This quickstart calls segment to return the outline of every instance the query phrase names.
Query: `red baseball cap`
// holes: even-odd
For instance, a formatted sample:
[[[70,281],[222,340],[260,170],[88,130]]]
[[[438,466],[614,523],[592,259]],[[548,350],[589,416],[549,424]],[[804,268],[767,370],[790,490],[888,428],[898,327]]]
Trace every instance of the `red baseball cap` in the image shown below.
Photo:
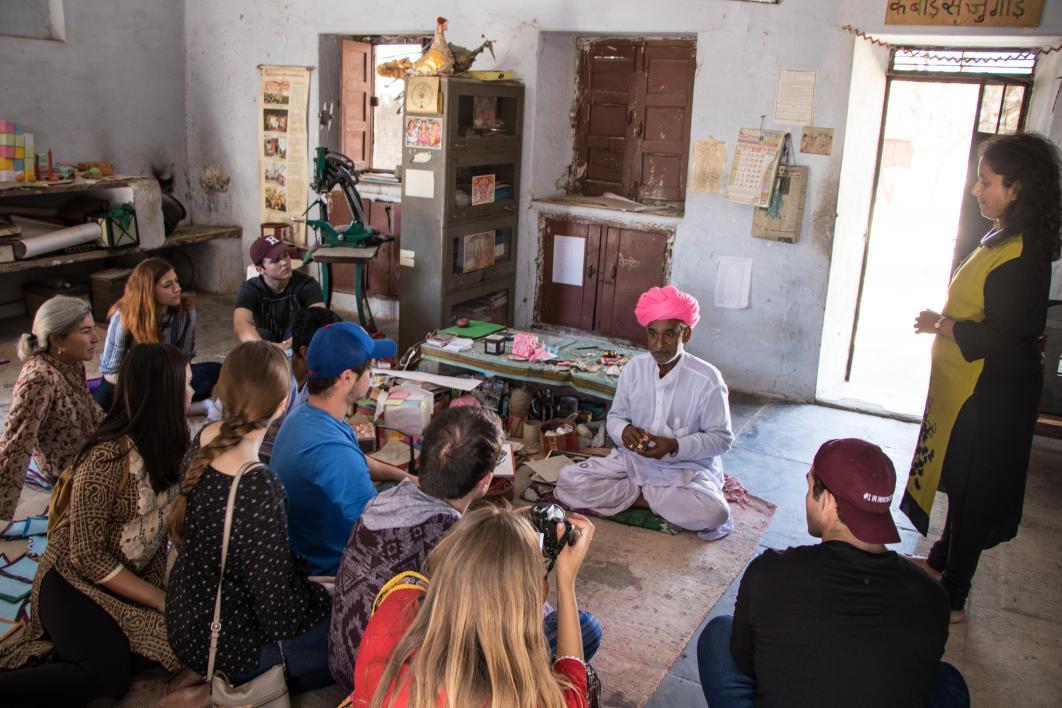
[[[897,543],[900,538],[890,511],[890,506],[896,486],[896,477],[893,463],[878,446],[860,439],[848,438],[827,441],[819,449],[814,458],[812,472],[836,499],[842,521],[859,540],[868,543]]]
[[[262,261],[267,257],[273,260],[278,259],[288,252],[290,246],[291,245],[274,236],[268,235],[258,237],[253,243],[250,248],[250,256],[251,260],[254,265],[261,265]]]

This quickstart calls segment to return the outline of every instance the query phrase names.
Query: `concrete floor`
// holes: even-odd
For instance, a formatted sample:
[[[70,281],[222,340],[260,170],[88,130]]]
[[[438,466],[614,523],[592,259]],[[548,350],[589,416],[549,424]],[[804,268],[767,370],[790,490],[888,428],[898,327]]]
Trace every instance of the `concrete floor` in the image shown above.
[[[1062,559],[1058,552],[1062,531],[1056,510],[1062,505],[1062,443],[1038,438],[1035,445],[1023,526],[1017,539],[985,554],[968,606],[968,622],[952,627],[946,657],[963,671],[971,688],[974,705],[1052,706],[1062,703],[1062,592]],[[897,485],[903,486],[918,430],[916,424],[815,405],[790,404],[732,392],[730,400],[737,445],[723,460],[727,472],[738,477],[750,492],[777,504],[779,508],[761,541],[761,548],[780,548],[817,542],[807,534],[804,515],[805,474],[818,447],[825,439],[854,436],[877,442],[893,460],[900,478]],[[705,706],[696,665],[696,639],[699,629],[648,704],[650,708]],[[235,343],[230,326],[231,296],[199,296],[199,357],[220,360]],[[0,354],[13,360],[0,367],[0,418],[6,417],[11,389],[20,365],[14,355],[15,335],[29,327],[26,320],[0,321]],[[911,553],[927,544],[902,514],[894,513],[902,538],[895,550]],[[736,580],[708,617],[733,612],[738,584]],[[334,705],[326,691],[295,701],[300,706]],[[385,331],[395,323],[385,322]]]

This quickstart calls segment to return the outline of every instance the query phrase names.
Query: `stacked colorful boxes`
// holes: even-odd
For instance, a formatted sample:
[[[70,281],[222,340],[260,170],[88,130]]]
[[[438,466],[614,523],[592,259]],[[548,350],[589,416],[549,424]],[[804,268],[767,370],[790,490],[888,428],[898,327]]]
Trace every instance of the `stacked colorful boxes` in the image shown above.
[[[11,121],[0,120],[0,182],[31,182],[36,180],[33,135],[29,133],[24,133],[21,124]]]

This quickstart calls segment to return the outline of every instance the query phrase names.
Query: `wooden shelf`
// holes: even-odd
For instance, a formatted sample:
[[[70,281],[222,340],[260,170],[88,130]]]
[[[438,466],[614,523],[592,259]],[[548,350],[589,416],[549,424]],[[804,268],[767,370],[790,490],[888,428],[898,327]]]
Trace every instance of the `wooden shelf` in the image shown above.
[[[116,176],[94,179],[76,179],[72,182],[59,184],[38,181],[29,183],[19,182],[0,182],[0,197],[36,196],[40,195],[75,192],[79,192],[128,187],[132,186],[133,182],[150,178],[131,176]]]
[[[43,268],[48,268],[144,252],[201,243],[213,240],[240,237],[242,228],[234,226],[182,225],[166,238],[164,244],[158,249],[144,249],[140,246],[112,249],[97,249],[69,254],[56,253],[43,255],[39,257],[0,264],[0,274]],[[109,182],[107,186],[114,186],[115,182]]]

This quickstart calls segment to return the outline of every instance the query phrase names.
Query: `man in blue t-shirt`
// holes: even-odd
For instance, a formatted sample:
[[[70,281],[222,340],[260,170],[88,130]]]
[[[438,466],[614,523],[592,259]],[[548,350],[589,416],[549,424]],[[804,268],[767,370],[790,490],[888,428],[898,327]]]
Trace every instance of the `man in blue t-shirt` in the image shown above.
[[[312,575],[331,576],[335,575],[348,538],[366,503],[375,496],[373,481],[416,479],[399,469],[366,457],[360,449],[353,431],[345,418],[351,406],[366,394],[369,388],[373,359],[394,357],[397,347],[393,340],[375,340],[355,323],[341,322],[323,327],[315,333],[306,354],[308,371],[308,402],[294,410],[284,421],[274,443],[270,465],[284,483],[288,497],[288,519],[290,543],[293,552],[308,558]]]

